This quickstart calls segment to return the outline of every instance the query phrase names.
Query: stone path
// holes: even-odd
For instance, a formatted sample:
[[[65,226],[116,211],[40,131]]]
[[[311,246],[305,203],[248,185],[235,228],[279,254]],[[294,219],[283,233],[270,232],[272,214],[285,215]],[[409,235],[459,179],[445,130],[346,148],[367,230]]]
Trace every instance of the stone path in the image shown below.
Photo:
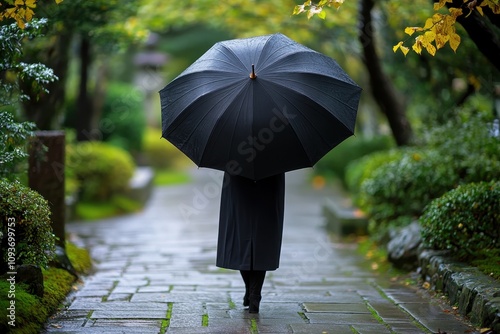
[[[321,209],[326,195],[324,191],[313,190],[306,182],[306,173],[302,171],[287,174],[285,226],[280,269],[268,273],[264,287],[260,314],[250,314],[241,305],[244,287],[238,272],[214,267],[215,258],[221,175],[217,172],[202,169],[194,171],[195,180],[192,184],[156,189],[144,212],[129,216],[95,222],[71,223],[66,227],[80,242],[90,249],[96,270],[68,300],[68,307],[47,323],[46,333],[263,333],[349,333],[475,333],[472,329],[454,315],[452,310],[443,308],[420,291],[394,283],[375,274],[368,263],[357,255],[354,245],[331,242],[325,234]]]

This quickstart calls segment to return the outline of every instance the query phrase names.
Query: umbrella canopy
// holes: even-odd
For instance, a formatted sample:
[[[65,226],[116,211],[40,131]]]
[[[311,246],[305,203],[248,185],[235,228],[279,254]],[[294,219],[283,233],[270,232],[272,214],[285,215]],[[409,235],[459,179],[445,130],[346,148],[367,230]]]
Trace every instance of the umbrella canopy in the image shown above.
[[[302,45],[281,34],[274,34],[251,38],[230,40],[217,43],[176,78],[160,91],[162,111],[162,136],[172,143],[191,159],[196,165],[225,171],[256,180],[293,170],[312,166],[335,146],[353,134],[361,89],[342,69],[334,60]]]

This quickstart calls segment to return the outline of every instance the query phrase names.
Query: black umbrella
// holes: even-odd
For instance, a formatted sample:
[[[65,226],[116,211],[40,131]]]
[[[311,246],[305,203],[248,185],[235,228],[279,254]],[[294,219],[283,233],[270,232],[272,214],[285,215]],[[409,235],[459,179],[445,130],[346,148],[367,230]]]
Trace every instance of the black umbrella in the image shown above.
[[[256,180],[284,172],[312,166],[335,146],[353,134],[361,89],[341,68],[334,60],[302,45],[281,34],[275,34],[258,37],[225,41],[217,43],[169,84],[160,91],[162,110],[162,135],[183,152],[200,167],[214,168]]]

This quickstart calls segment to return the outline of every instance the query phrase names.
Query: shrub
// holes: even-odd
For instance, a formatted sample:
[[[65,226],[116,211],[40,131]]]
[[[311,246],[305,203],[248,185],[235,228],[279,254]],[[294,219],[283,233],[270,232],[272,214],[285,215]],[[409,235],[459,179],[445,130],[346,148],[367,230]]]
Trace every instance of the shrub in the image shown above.
[[[500,182],[496,181],[473,183],[460,186],[446,193],[441,197],[434,200],[428,205],[419,220],[422,226],[422,234],[425,245],[436,249],[449,250],[459,257],[473,257],[475,253],[482,252],[486,249],[500,249],[500,243],[500,200]]]
[[[2,238],[1,247],[1,261],[2,265],[1,272],[9,271],[11,267],[6,267],[9,261],[9,255],[8,248],[12,247],[10,244],[11,240],[15,245],[15,260],[16,265],[25,264],[32,264],[37,265],[43,268],[47,266],[49,262],[53,257],[55,249],[55,237],[52,232],[50,217],[50,210],[47,202],[41,195],[16,181],[10,182],[4,179],[0,181],[0,216],[1,222],[0,230]]]
[[[347,165],[345,174],[346,186],[350,193],[356,197],[360,190],[361,185],[365,180],[370,178],[378,167],[401,158],[404,152],[402,149],[392,149],[388,150],[375,152],[362,157],[351,162]]]
[[[469,122],[461,124],[449,124],[434,130],[430,130],[426,138],[427,144],[426,148],[417,148],[397,149],[403,154],[387,157],[391,162],[383,163],[384,155],[378,156],[374,162],[375,169],[371,170],[369,165],[364,169],[358,165],[357,171],[353,171],[349,181],[350,187],[354,189],[361,183],[359,196],[355,198],[356,202],[368,215],[371,219],[370,231],[381,231],[385,233],[389,225],[404,225],[418,217],[430,201],[441,196],[446,192],[462,184],[500,179],[500,138],[492,137],[489,132],[488,123],[482,118],[472,118]]]
[[[142,141],[146,126],[146,117],[144,113],[143,100],[144,98],[141,92],[130,85],[121,83],[111,83],[108,87],[102,109],[102,113],[99,121],[97,125],[102,140],[116,146],[131,152],[140,151],[142,147]],[[77,129],[76,98],[72,97],[68,97],[65,106],[65,113],[64,126],[73,129]]]
[[[500,179],[500,138],[492,136],[490,132],[491,124],[488,119],[479,115],[475,117],[471,117],[468,121],[458,124],[451,122],[445,125],[429,130],[425,137],[427,147],[438,149],[444,155],[449,157],[451,165],[448,167],[453,168],[462,181],[462,183],[467,183],[484,181],[496,179]]]
[[[131,85],[119,83],[113,83],[108,86],[99,128],[103,136],[103,140],[130,152],[141,151],[143,137],[146,127],[146,118],[143,103],[144,97],[142,93]]]
[[[364,181],[361,186],[362,197],[360,201],[361,208],[377,221],[385,222],[393,220],[401,216],[417,217],[422,213],[423,209],[431,200],[440,196],[457,185],[458,177],[449,166],[449,161],[436,150],[423,150],[419,152],[409,151],[402,155],[401,159],[382,165],[374,171],[372,177]]]
[[[69,173],[79,181],[81,199],[89,201],[101,201],[110,199],[113,195],[127,190],[129,182],[134,173],[135,165],[130,154],[124,150],[101,142],[85,142],[66,146],[66,163]]]
[[[346,185],[345,176],[347,166],[350,162],[377,151],[386,150],[394,146],[392,138],[385,136],[379,136],[373,138],[353,137],[346,140],[340,144],[321,159],[315,166],[315,172],[322,174],[332,174],[337,177]]]
[[[156,169],[165,169],[175,167],[181,164],[186,164],[189,159],[177,148],[172,144],[166,140],[161,138],[162,134],[160,129],[148,128],[145,134],[143,151],[148,164]]]
[[[11,180],[15,179],[16,175],[22,170],[26,170],[26,168],[20,168],[23,164],[26,165],[28,154],[26,151],[26,147],[29,137],[31,137],[35,128],[35,124],[27,122],[19,123],[15,122],[14,117],[9,113],[4,111],[0,111],[0,174],[0,178],[7,178]]]

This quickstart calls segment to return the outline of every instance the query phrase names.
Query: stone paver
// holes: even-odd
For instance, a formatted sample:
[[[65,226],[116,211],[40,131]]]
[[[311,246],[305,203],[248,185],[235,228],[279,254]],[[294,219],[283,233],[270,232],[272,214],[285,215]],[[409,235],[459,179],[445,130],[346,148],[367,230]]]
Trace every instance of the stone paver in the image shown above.
[[[355,245],[332,242],[325,233],[322,205],[329,194],[324,190],[313,190],[307,183],[307,171],[287,173],[285,224],[281,263],[279,270],[268,273],[264,286],[260,314],[249,314],[241,304],[245,288],[238,272],[214,267],[220,194],[221,172],[200,169],[193,172],[195,180],[192,184],[156,189],[144,211],[133,215],[93,222],[69,223],[67,228],[75,240],[89,249],[95,262],[95,273],[85,279],[79,289],[68,298],[67,307],[49,321],[45,333],[170,333],[174,334],[195,333],[337,333],[475,333],[474,329],[452,312],[415,288],[400,285],[374,273],[367,262],[356,254]]]

